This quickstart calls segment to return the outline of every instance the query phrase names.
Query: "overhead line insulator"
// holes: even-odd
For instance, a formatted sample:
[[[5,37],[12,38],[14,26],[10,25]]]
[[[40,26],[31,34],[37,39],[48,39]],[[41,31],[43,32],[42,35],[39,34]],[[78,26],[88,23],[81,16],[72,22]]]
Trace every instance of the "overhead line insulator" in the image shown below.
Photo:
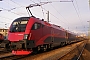
[[[59,1],[62,2],[74,2],[72,1]]]

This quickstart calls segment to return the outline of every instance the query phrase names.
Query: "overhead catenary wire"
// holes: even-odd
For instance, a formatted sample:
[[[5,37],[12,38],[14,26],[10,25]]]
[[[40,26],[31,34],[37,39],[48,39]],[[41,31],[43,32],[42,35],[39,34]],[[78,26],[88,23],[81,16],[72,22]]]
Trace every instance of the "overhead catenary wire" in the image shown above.
[[[2,10],[3,11],[4,10],[12,13],[20,16],[20,14],[13,12],[10,10],[0,7]]]
[[[44,19],[45,19],[43,8],[42,5],[41,7],[42,11]],[[41,4],[41,1],[38,0],[40,3]]]
[[[66,20],[62,14],[61,16],[61,14],[51,3],[51,7],[52,6],[55,11],[56,9],[56,11],[66,22],[67,18]],[[67,20],[68,24],[71,24],[68,22]],[[50,1],[48,0],[47,0],[48,2]],[[60,0],[60,2],[61,2],[61,1]]]
[[[83,23],[81,23],[82,22],[77,10],[73,2],[72,3],[72,4],[76,12],[76,13],[82,26],[84,26]]]
[[[9,0],[12,2],[18,5],[19,5],[19,4],[13,1],[13,0]]]
[[[22,5],[17,3],[12,0],[9,0],[12,2],[17,5],[18,5],[18,7],[14,7],[9,10],[12,10],[20,8],[25,8],[27,6]],[[15,6],[15,5],[8,3],[10,2],[4,1],[7,3],[12,6],[12,5]]]
[[[78,7],[77,1],[75,0],[76,1],[77,8],[80,15],[79,7]],[[83,25],[83,22],[81,21]],[[81,20],[81,19],[80,19]]]
[[[18,4],[19,7],[16,6],[17,4],[11,0],[10,0],[12,3],[16,4],[16,5],[13,5],[13,4],[9,3],[9,1],[7,2],[7,1],[4,1],[5,2],[5,4],[8,4],[8,5],[12,6],[13,8],[10,9],[16,9],[17,8],[25,7]],[[14,6],[14,7],[13,7]]]
[[[6,27],[6,24],[8,28],[11,23],[10,20],[9,22],[10,19],[6,17],[4,17],[4,18],[0,16],[0,18],[2,18],[0,21],[0,28],[4,26],[5,25]],[[3,21],[3,19],[4,19],[8,20],[8,22],[6,21],[7,22]]]
[[[18,5],[19,6],[24,7],[26,6],[23,6],[20,4],[16,2],[14,1],[16,0],[12,1],[14,0],[9,0],[12,2]]]
[[[1,7],[0,7],[2,10],[3,12],[3,10],[13,13],[13,14],[18,15],[20,16],[21,15],[14,12],[10,11],[12,10],[5,9]],[[14,20],[12,19],[4,16],[0,16],[0,18],[1,18],[5,19],[9,21],[10,20]]]
[[[8,1],[4,1],[6,5],[7,4],[8,4],[12,6],[16,6],[10,3],[8,2],[10,1],[6,2]],[[11,2],[12,2],[12,1],[11,0]]]
[[[76,0],[75,0],[76,2],[77,8],[79,13],[80,13],[78,5]],[[85,31],[85,27],[82,21],[81,20],[80,18],[81,23],[82,23],[84,27],[84,31]]]
[[[15,6],[9,10],[13,10],[19,8],[25,7],[27,6],[23,6],[17,3],[12,0],[10,0],[11,2],[19,6],[17,7],[18,6],[14,7],[16,6],[10,3],[8,2],[10,1],[6,2],[8,1],[4,1],[5,3],[10,5],[13,6]]]
[[[26,6],[20,4],[12,0],[9,0],[12,2],[17,5],[18,5],[18,7],[14,7],[9,10],[12,10],[20,8],[25,8]],[[6,3],[8,3],[7,1]],[[11,3],[10,5],[12,5]],[[14,6],[14,5],[13,4],[13,6]]]
[[[0,16],[0,17],[5,19],[12,20],[11,18]]]
[[[63,22],[61,23],[66,24],[67,27],[68,25],[57,17],[53,14],[50,12],[49,13],[57,19],[57,21]],[[45,11],[49,11],[47,10],[46,9],[42,7]],[[36,4],[34,1],[30,0],[31,1]],[[46,3],[50,3],[52,2],[48,2]],[[44,3],[43,1],[42,3]],[[59,0],[59,2],[60,2],[60,1]]]
[[[4,25],[2,24],[7,25],[12,24],[9,22],[10,23],[4,22],[2,22],[1,20],[0,25]]]
[[[75,0],[76,2],[77,8],[76,10],[75,4],[74,6],[74,0],[72,0],[73,2],[72,3],[77,15],[79,19],[80,23],[82,26],[83,27],[85,27],[85,26],[82,21],[79,14],[80,13],[78,5],[76,0]],[[83,29],[85,32],[85,28]],[[78,14],[78,12],[79,12],[79,13]]]
[[[11,5],[13,8],[9,9],[8,12],[10,12],[15,14],[21,16],[21,15],[25,15],[25,13],[24,14],[20,14],[20,13],[12,12],[12,10],[19,9],[19,8],[26,8],[27,7],[16,2],[14,0],[9,0],[8,2],[6,0],[5,3],[8,3],[9,5]],[[10,1],[11,3],[13,3],[13,4],[11,4],[9,2]],[[13,4],[16,4],[16,5],[13,5]],[[16,5],[18,5],[17,7]],[[13,5],[13,6],[12,6]],[[14,6],[14,7],[13,6]],[[16,6],[16,7],[15,6]]]
[[[16,6],[10,3],[9,2],[8,0],[8,2],[6,1],[3,2],[7,3],[13,7],[14,8],[9,9],[8,11],[14,10],[20,8],[25,7],[27,6],[23,6],[17,3],[12,0],[10,0],[10,1],[19,6],[20,7],[14,7],[12,6]],[[15,14],[17,13],[12,12]],[[18,13],[17,15],[19,15]]]
[[[12,0],[9,0],[15,4],[19,5],[19,7],[16,7],[9,9],[12,10],[19,8],[24,7],[26,8],[26,6],[19,4],[16,2]],[[28,12],[28,11],[27,10],[27,12]],[[29,16],[30,16],[30,15],[29,14]]]
[[[79,10],[78,5],[77,5],[78,11],[77,10],[74,4],[75,3],[73,3],[75,10],[77,14],[82,26],[84,26],[82,22],[78,13]],[[51,4],[54,9],[66,20],[55,8],[52,4]],[[61,2],[73,2],[73,0],[69,1],[60,1]],[[46,0],[49,2],[52,2],[50,1]],[[76,5],[77,3],[77,2],[76,0]],[[59,1],[55,1],[58,2],[59,2]],[[84,28],[84,30],[85,30],[85,29]]]
[[[56,18],[57,20],[58,21],[63,22],[61,23],[66,24],[67,27],[68,25],[57,17],[53,14],[50,12],[49,12],[52,16]],[[49,11],[47,10],[44,8],[42,8],[46,11]]]
[[[8,25],[9,24],[11,24],[10,20],[14,20],[10,18],[2,16],[0,16],[0,17],[1,18],[2,18],[0,21],[0,25],[2,23],[3,24],[7,24],[7,23],[8,22]],[[3,21],[4,18],[6,21],[7,21],[7,22],[6,22]]]
[[[16,15],[22,16],[19,14],[11,11],[17,8],[21,8],[22,7],[10,8],[12,9],[7,9],[0,7],[1,11],[0,12],[5,11],[12,13]],[[14,20],[10,18],[9,17],[1,16],[0,16],[0,18],[4,19],[9,21],[10,20]],[[3,23],[2,20],[1,22]],[[7,3],[7,2],[6,1],[6,3]]]

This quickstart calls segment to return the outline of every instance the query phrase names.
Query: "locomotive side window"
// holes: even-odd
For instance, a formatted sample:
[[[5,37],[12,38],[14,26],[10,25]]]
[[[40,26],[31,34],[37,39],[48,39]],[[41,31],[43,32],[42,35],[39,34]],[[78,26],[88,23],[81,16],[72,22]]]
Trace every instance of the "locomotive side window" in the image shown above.
[[[40,23],[36,23],[32,26],[32,30],[35,30],[41,28],[41,24]]]
[[[34,29],[38,29],[38,24],[36,22],[34,25]]]

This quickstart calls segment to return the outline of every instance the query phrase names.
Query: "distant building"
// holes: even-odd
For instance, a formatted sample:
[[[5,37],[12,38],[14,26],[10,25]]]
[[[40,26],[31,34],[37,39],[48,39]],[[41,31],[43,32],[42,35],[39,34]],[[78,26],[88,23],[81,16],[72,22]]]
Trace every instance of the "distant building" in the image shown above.
[[[8,32],[8,29],[0,29],[0,33],[4,35],[5,36],[7,36]]]

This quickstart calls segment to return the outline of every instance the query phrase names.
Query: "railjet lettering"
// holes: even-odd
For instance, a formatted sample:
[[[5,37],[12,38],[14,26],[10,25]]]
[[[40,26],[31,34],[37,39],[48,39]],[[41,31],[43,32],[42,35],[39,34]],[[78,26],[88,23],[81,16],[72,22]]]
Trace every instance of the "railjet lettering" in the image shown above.
[[[24,35],[22,34],[17,34],[20,35]]]

